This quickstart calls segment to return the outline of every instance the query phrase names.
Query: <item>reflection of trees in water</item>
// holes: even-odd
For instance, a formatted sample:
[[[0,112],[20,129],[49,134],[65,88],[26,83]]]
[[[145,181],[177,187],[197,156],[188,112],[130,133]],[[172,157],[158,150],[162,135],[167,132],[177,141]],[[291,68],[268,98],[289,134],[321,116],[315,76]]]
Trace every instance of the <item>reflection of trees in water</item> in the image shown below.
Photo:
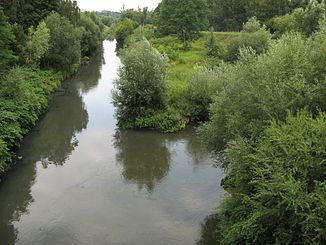
[[[102,52],[95,57],[92,58],[88,65],[82,67],[74,79],[74,80],[79,81],[83,81],[78,83],[78,86],[83,93],[86,93],[97,86],[98,82],[101,78],[101,68],[104,63],[105,65],[105,61]]]
[[[35,150],[35,161],[42,161],[43,165],[45,166],[50,163],[61,165],[65,163],[70,154],[78,144],[77,138],[76,140],[75,135],[87,127],[88,121],[88,115],[81,97],[77,91],[69,91],[69,93],[56,97],[51,105],[51,109],[45,116],[38,126],[39,131],[35,135],[32,142]]]
[[[209,158],[209,154],[198,137],[198,135],[197,135],[194,127],[187,127],[187,128],[179,133],[179,139],[181,139],[185,141],[187,150],[191,156],[193,160],[194,164],[200,164],[204,162]]]
[[[165,144],[165,138],[152,132],[138,131],[133,131],[129,130],[127,131],[117,131],[115,137],[115,146],[118,150],[116,157],[118,162],[122,164],[123,168],[123,172],[122,174],[125,180],[137,183],[140,189],[146,187],[148,192],[152,192],[156,183],[161,181],[166,175],[170,166],[170,154]]]
[[[86,92],[97,86],[99,80],[101,76],[101,68],[103,60],[103,55],[95,56],[88,65],[81,68],[77,75],[64,83],[64,91],[57,95],[53,100],[51,104],[51,109],[39,124],[39,131],[35,135],[35,150],[37,153],[37,160],[41,161],[44,167],[50,164],[62,165],[78,145],[78,141],[75,135],[86,128],[88,123],[88,114],[79,91]]]
[[[94,59],[89,65],[84,67],[76,77],[64,82],[62,91],[57,93],[53,99],[48,110],[33,130],[25,137],[18,154],[22,159],[4,179],[3,183],[0,183],[0,200],[4,200],[0,203],[0,232],[1,244],[14,244],[17,238],[18,233],[14,226],[13,221],[19,220],[22,214],[28,212],[28,207],[33,200],[31,193],[31,187],[35,181],[36,173],[35,162],[41,162],[45,168],[50,163],[63,165],[71,153],[78,145],[76,134],[80,132],[87,127],[88,121],[88,114],[79,91],[79,87],[84,93],[97,85],[98,80],[100,77],[100,70],[102,62],[102,56]],[[84,80],[83,76],[85,76],[85,85]]]
[[[173,144],[180,142],[184,143],[188,152],[193,160],[194,164],[198,164],[206,159],[208,155],[199,142],[192,127],[181,132],[173,134],[163,134],[151,131],[127,130],[117,130],[115,137],[115,147],[117,148],[118,152],[116,156],[117,161],[123,166],[123,170],[122,174],[126,181],[129,181],[137,184],[141,190],[144,186],[151,193],[155,187],[156,183],[160,182],[167,174],[170,168],[171,154],[170,149],[175,151]]]
[[[211,214],[213,215],[209,215],[201,225],[201,234],[200,238],[197,242],[197,245],[216,245],[220,244],[219,241],[220,236],[221,238],[220,227],[220,219],[218,214]]]

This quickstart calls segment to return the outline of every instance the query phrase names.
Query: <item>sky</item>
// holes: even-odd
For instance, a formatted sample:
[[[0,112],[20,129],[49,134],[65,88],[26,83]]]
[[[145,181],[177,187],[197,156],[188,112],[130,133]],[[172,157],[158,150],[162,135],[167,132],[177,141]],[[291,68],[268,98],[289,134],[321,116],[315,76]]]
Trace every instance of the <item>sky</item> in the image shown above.
[[[162,0],[77,0],[79,8],[82,10],[92,11],[93,10],[103,10],[120,11],[121,8],[124,3],[126,9],[133,8],[137,8],[138,6],[141,8],[145,7],[149,7],[149,9],[154,9],[158,4]]]

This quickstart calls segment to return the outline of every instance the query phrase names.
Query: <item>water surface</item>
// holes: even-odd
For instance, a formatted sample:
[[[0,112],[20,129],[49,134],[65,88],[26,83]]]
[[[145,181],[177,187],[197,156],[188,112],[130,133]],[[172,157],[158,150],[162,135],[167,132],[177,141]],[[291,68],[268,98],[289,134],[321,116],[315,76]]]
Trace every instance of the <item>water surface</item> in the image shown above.
[[[76,77],[63,84],[63,89],[56,93],[48,110],[31,132],[26,136],[18,153],[21,159],[0,185],[0,244],[31,244],[35,245],[80,244],[107,244],[136,245],[175,244],[182,245],[197,244],[212,244],[207,226],[211,228],[211,216],[224,194],[219,184],[224,172],[220,169],[213,167],[214,162],[202,148],[196,139],[194,131],[191,127],[177,134],[164,134],[148,131],[119,131],[115,125],[114,110],[110,94],[120,61],[115,52],[115,42],[105,41],[104,46],[104,54],[94,58],[88,66],[82,68]]]

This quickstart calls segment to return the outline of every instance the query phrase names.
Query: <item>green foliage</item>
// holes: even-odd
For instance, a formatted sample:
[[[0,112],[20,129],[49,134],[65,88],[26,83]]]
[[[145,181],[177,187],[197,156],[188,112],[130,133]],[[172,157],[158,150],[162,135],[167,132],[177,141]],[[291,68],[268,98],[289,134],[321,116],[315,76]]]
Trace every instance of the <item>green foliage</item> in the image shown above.
[[[250,47],[252,49],[258,54],[263,53],[267,49],[269,44],[271,40],[271,36],[270,31],[266,30],[265,26],[261,26],[259,22],[254,16],[248,22],[244,24],[243,29],[238,37],[233,40],[230,45],[226,59],[226,61],[235,61],[238,57],[241,48],[246,48]]]
[[[325,19],[326,11],[326,6],[323,0],[320,4],[317,0],[312,0],[305,9],[299,8],[294,10],[291,14],[287,14],[282,16],[278,16],[273,18],[268,22],[268,26],[275,32],[277,36],[281,36],[280,35],[290,31],[296,31],[304,33],[308,36],[318,30],[319,24],[320,21]]]
[[[207,17],[208,10],[207,8],[207,4],[205,0],[182,0],[178,1],[170,0],[163,0],[160,4],[158,8],[158,18],[156,23],[158,31],[161,35],[176,34],[183,40],[188,40],[193,38],[196,33],[207,28],[208,24]]]
[[[43,64],[47,67],[50,67],[63,72],[66,77],[74,73],[78,68],[80,63],[81,57],[81,50],[80,43],[81,35],[79,31],[71,24],[67,18],[63,17],[56,13],[53,13],[45,19],[46,26],[50,29],[50,47],[43,60]]]
[[[209,70],[205,68],[203,69],[198,69],[188,80],[188,85],[187,98],[188,104],[187,102],[188,107],[187,111],[188,111],[190,115],[190,119],[193,121],[207,121],[209,118],[209,108],[213,100],[214,95],[217,93],[217,85],[218,81],[217,76],[218,74],[213,70]]]
[[[208,0],[209,12],[208,19],[209,17],[209,24],[217,31],[239,31],[242,27],[243,23],[245,23],[248,18],[246,14],[245,7],[246,1],[232,0],[224,1],[226,0]]]
[[[16,56],[17,55],[19,58],[19,64],[25,64],[25,53],[27,40],[27,36],[25,33],[22,25],[16,23],[12,25],[12,31],[15,37],[16,42],[13,48],[12,48]]]
[[[77,1],[75,0],[61,0],[59,5],[58,6],[57,12],[62,16],[66,17],[75,27],[80,17],[80,10],[77,4]]]
[[[11,24],[17,23],[23,26],[26,31],[30,26],[37,26],[41,20],[45,18],[52,11],[56,11],[61,0],[55,0],[51,1],[45,0],[0,0],[0,4],[4,9],[5,13],[9,18]]]
[[[221,58],[223,57],[225,52],[224,48],[221,44],[217,42],[212,29],[208,38],[206,45],[205,45],[207,49],[207,55],[213,57],[217,58]]]
[[[0,80],[0,156],[0,174],[5,171],[12,156],[11,150],[18,145],[24,134],[26,134],[29,128],[34,125],[40,115],[47,106],[51,94],[54,89],[59,86],[61,80],[61,76],[51,71],[42,71],[38,69],[34,69],[21,67],[17,67],[9,71],[9,72],[4,78]]]
[[[223,220],[221,244],[324,244],[326,240],[325,232],[326,222],[326,166],[325,162],[326,148],[326,113],[319,113],[315,120],[308,112],[303,111],[294,116],[290,114],[284,123],[273,120],[263,133],[261,138],[257,141],[247,141],[241,138],[232,143],[226,154],[226,160],[228,168],[227,175],[223,181],[223,186],[231,195],[226,198],[220,212],[224,216]]]
[[[117,49],[123,48],[125,44],[125,42],[128,36],[132,34],[132,33],[135,28],[135,22],[130,19],[126,18],[117,23],[115,27],[115,37],[117,41]]]
[[[7,18],[4,14],[2,9],[0,7],[0,75],[7,66],[16,60],[16,58],[11,48],[13,44],[15,41],[15,37],[12,32],[11,25],[7,22]]]
[[[121,57],[122,65],[119,70],[119,79],[116,80],[115,85],[115,89],[113,94],[117,117],[119,125],[123,127],[139,127],[139,123],[135,122],[141,118],[145,118],[152,115],[156,112],[164,109],[164,95],[166,88],[166,75],[168,63],[168,59],[166,56],[162,55],[146,41],[141,41],[133,45],[126,49],[121,51]]]
[[[42,21],[39,25],[35,31],[33,27],[29,28],[26,47],[26,64],[31,65],[39,65],[41,58],[43,58],[49,48],[50,35],[50,31],[47,27],[44,21]]]
[[[324,93],[325,81],[317,79],[313,72],[316,68],[316,65],[310,57],[314,57],[314,51],[309,47],[308,42],[305,38],[298,34],[289,34],[282,37],[280,40],[274,41],[269,50],[266,54],[258,56],[247,50],[243,50],[240,60],[234,65],[222,65],[218,70],[218,83],[220,87],[211,107],[211,121],[206,124],[200,129],[208,145],[210,145],[212,150],[218,151],[226,147],[227,143],[239,135],[245,138],[254,138],[258,137],[269,119],[275,116],[280,119],[285,119],[287,109],[296,110],[308,106],[310,110],[314,111],[318,108],[325,108]]]
[[[101,31],[99,27],[87,13],[81,13],[80,19],[78,22],[78,26],[82,28],[81,33],[82,31],[81,46],[81,52],[83,57],[88,55],[88,57],[97,52],[102,45],[101,46],[102,40],[102,36]]]
[[[119,126],[125,128],[154,128],[157,126],[163,130],[168,132],[168,127],[174,119],[174,116],[164,113],[165,105],[164,99],[166,90],[166,79],[168,63],[168,58],[160,53],[145,40],[134,44],[128,48],[121,51],[121,57],[122,65],[119,70],[119,78],[115,83],[115,89],[113,92],[114,103],[116,107],[116,112]]]

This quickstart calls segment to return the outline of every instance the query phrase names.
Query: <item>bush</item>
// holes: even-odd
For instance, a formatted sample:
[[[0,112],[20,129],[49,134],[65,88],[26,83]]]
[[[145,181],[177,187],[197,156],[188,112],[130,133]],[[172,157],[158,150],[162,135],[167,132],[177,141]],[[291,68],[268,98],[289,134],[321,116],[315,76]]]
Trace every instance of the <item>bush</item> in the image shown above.
[[[160,54],[156,49],[152,47],[148,41],[144,40],[133,45],[126,49],[121,51],[121,59],[122,65],[119,70],[119,78],[115,82],[115,89],[113,92],[114,103],[116,107],[116,112],[119,125],[123,127],[139,127],[139,123],[136,123],[136,119],[151,116],[154,112],[162,110],[165,106],[164,99],[166,88],[166,76],[168,64],[168,58],[164,55]]]
[[[237,60],[238,56],[239,56],[240,48],[250,48],[254,50],[258,54],[260,54],[267,50],[270,43],[272,37],[270,33],[265,26],[260,25],[259,21],[255,17],[250,19],[247,23],[244,24],[243,29],[239,35],[231,41],[230,45],[228,49],[228,53],[225,59],[227,61],[233,61]]]
[[[187,99],[188,110],[191,121],[207,121],[209,118],[209,108],[212,102],[214,96],[217,92],[218,75],[214,70],[210,70],[203,68],[198,70],[187,80],[188,84],[188,90],[186,95]]]
[[[295,111],[302,108],[307,107],[312,111],[316,111],[317,108],[325,108],[325,101],[322,101],[323,93],[317,90],[325,91],[325,80],[318,80],[313,71],[316,65],[312,58],[315,51],[309,48],[309,42],[305,38],[298,34],[288,34],[273,43],[267,53],[257,57],[251,50],[243,50],[239,61],[233,65],[222,65],[218,71],[218,83],[219,87],[210,110],[211,116],[211,121],[203,125],[200,130],[204,139],[213,151],[219,151],[225,148],[227,143],[237,137],[237,135],[248,139],[253,138],[257,138],[266,125],[267,121],[274,116],[284,121],[288,108]]]
[[[319,113],[315,120],[308,112],[303,111],[294,116],[290,114],[284,123],[274,120],[270,124],[264,131],[261,138],[257,141],[238,139],[231,146],[226,155],[227,169],[227,175],[223,181],[223,186],[230,196],[226,198],[221,208],[222,224],[222,235],[221,244],[326,244],[325,230],[326,224],[326,164],[325,160],[326,150],[326,113]]]
[[[28,131],[29,128],[34,125],[40,115],[47,106],[49,101],[50,96],[54,89],[59,85],[62,78],[61,76],[51,71],[43,71],[36,69],[18,67],[11,70],[0,82],[0,156],[0,173],[3,173],[7,167],[7,165],[12,156],[11,150],[17,146],[22,138]]]
[[[124,18],[124,19],[118,22],[115,27],[114,31],[116,40],[117,40],[117,49],[124,48],[127,37],[132,34],[135,28],[135,23],[133,20],[126,18]]]

